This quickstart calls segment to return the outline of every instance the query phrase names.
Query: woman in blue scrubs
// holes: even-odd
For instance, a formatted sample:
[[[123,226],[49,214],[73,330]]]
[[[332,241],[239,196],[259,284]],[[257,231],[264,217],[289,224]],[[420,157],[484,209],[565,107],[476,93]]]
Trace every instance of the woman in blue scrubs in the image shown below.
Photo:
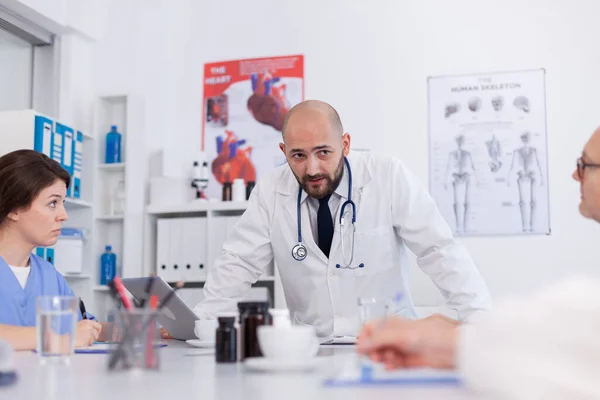
[[[68,219],[64,203],[71,176],[57,162],[38,152],[30,150],[18,150],[0,157],[0,339],[5,340],[16,350],[27,350],[36,348],[36,297],[44,295],[74,296],[73,292],[61,274],[48,262],[32,253],[34,248],[52,246],[57,242],[62,225]],[[83,319],[80,313],[76,331],[76,347],[90,346],[95,340],[103,340],[103,325],[92,319]]]

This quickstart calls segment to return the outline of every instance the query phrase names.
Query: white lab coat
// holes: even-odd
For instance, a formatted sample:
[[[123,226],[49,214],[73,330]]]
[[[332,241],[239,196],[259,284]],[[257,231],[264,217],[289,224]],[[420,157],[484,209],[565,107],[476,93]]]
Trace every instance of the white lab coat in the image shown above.
[[[335,265],[341,262],[339,215],[340,210],[335,210],[334,233],[329,259],[322,253],[312,235],[307,202],[303,202],[301,209],[303,243],[307,247],[308,255],[304,261],[296,261],[290,252],[297,243],[297,201],[299,185],[287,164],[277,168],[269,177],[260,181],[253,191],[247,208],[224,245],[223,253],[210,268],[204,290],[205,299],[194,309],[200,318],[214,318],[219,311],[236,310],[236,304],[273,259],[279,271],[286,301],[292,315],[302,323],[313,325],[320,337],[345,336],[356,336],[360,328],[357,297],[392,297],[401,291],[405,299],[393,310],[398,314],[410,318],[417,317],[409,290],[407,247],[416,254],[420,268],[430,276],[445,298],[449,307],[457,311],[459,319],[466,320],[475,312],[488,309],[491,303],[487,287],[467,251],[453,239],[453,234],[424,187],[399,159],[372,156],[368,153],[351,152],[348,157],[351,167],[353,180],[352,196],[357,208],[354,260],[354,264],[364,263],[364,268],[353,269],[336,269]]]
[[[523,296],[498,303],[493,312],[482,314],[471,323],[460,327],[457,365],[467,385],[479,393],[490,395],[494,398],[523,400],[582,399],[600,399],[600,281],[577,276],[561,284],[556,284],[529,296]]]

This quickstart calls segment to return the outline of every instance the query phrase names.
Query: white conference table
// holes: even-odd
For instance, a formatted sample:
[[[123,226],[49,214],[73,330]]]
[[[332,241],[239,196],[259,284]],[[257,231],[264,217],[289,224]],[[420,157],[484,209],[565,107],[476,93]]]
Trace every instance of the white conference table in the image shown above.
[[[474,399],[465,389],[451,387],[324,387],[323,382],[335,367],[344,362],[354,350],[354,346],[321,346],[318,356],[323,358],[318,368],[309,372],[281,373],[265,373],[246,370],[243,364],[216,364],[214,355],[199,355],[203,350],[192,347],[184,342],[167,341],[168,346],[160,350],[160,371],[146,371],[136,374],[129,372],[109,372],[106,367],[108,355],[88,354],[74,354],[70,366],[50,365],[40,365],[37,355],[31,352],[16,352],[15,363],[19,378],[15,385],[0,389],[0,399],[91,400],[152,400],[156,399],[171,400],[177,399],[228,400],[250,399],[255,400],[277,400],[300,399],[306,400],[401,399]]]

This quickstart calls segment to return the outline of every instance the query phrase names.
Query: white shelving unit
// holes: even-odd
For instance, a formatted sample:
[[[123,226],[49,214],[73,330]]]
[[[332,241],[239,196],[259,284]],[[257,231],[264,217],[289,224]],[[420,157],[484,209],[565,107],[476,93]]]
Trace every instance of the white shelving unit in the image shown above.
[[[65,208],[70,209],[88,208],[92,208],[93,204],[89,202],[83,200],[71,198],[66,198],[65,201]]]
[[[241,202],[224,202],[194,201],[189,203],[173,206],[148,206],[146,210],[148,214],[165,217],[166,216],[181,215],[185,216],[190,214],[211,212],[228,211],[237,211],[242,213],[246,210],[248,202],[247,201]]]
[[[91,278],[92,277],[88,274],[64,274],[66,275],[62,275],[68,280],[87,280]]]
[[[102,285],[97,285],[93,287],[94,292],[100,293],[109,292],[110,290],[108,286]]]
[[[110,245],[117,258],[117,274],[124,277],[135,277],[142,276],[141,260],[142,254],[142,245],[141,234],[143,230],[143,187],[144,167],[143,153],[134,151],[141,146],[143,119],[142,107],[139,99],[129,94],[106,94],[98,97],[96,102],[94,127],[95,135],[98,139],[98,144],[95,149],[95,161],[93,169],[96,183],[93,200],[94,204],[94,241],[93,245],[94,285],[93,289],[96,309],[100,319],[105,317],[111,306],[108,287],[100,285],[100,259],[105,250],[105,246]],[[106,142],[105,138],[112,125],[116,125],[118,132],[122,135],[121,150],[121,163],[105,164]],[[118,184],[122,180],[125,185],[125,194],[122,214],[112,214],[111,202]]]
[[[95,211],[94,244],[93,249],[95,270],[94,281],[95,306],[104,316],[108,311],[110,299],[105,295],[109,292],[108,287],[99,285],[100,281],[100,259],[105,250],[105,246],[110,245],[117,258],[117,274],[121,273],[123,258],[123,230],[124,216],[118,215],[111,215],[111,200],[119,180],[125,180],[125,163],[105,164],[106,136],[112,125],[117,125],[118,132],[122,135],[121,148],[122,161],[126,156],[126,147],[127,133],[126,125],[127,105],[126,96],[110,95],[112,96],[100,97],[96,100],[94,130],[99,142],[95,150],[95,160],[94,171],[96,178],[96,188],[94,198]]]
[[[125,170],[125,163],[114,163],[110,164],[99,164],[98,167],[99,170],[107,171],[124,172]]]
[[[157,220],[164,218],[182,218],[203,217],[207,219],[206,245],[207,253],[207,268],[212,268],[212,263],[216,257],[215,251],[220,248],[220,244],[214,243],[214,227],[218,217],[225,216],[241,216],[248,206],[248,202],[193,201],[188,203],[170,206],[155,206],[151,205],[146,208],[146,216],[144,236],[144,269],[147,274],[156,272],[157,262],[156,258],[157,244]],[[279,275],[274,265],[270,265],[266,269],[265,274],[259,278],[255,286],[266,287],[275,307],[285,307],[285,301]],[[207,278],[199,278],[191,282],[186,282],[186,287],[199,288],[205,284]]]
[[[100,222],[123,222],[125,217],[123,216],[125,215],[108,215],[106,216],[102,216],[96,217],[96,220]]]

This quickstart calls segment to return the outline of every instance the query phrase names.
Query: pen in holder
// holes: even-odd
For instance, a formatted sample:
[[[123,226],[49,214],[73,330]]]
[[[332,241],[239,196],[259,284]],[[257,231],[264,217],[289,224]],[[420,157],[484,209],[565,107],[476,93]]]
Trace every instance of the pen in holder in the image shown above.
[[[159,370],[159,359],[158,352],[153,345],[154,339],[158,337],[157,322],[158,310],[150,308],[133,308],[131,309],[122,309],[117,311],[115,321],[120,338],[116,347],[111,353],[109,360],[108,369],[113,370],[117,369],[128,370],[134,369],[141,370]]]

